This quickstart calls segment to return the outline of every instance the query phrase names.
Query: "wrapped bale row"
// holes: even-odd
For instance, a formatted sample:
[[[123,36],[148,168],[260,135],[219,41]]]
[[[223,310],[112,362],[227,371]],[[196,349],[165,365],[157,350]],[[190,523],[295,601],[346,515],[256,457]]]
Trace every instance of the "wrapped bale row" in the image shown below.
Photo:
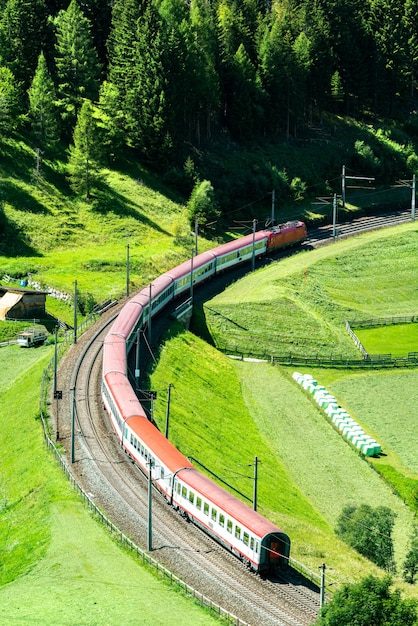
[[[378,455],[381,451],[381,446],[373,438],[369,437],[357,423],[350,416],[344,409],[339,406],[335,398],[309,374],[302,374],[298,372],[294,372],[292,376],[295,381],[311,394],[319,406],[326,414],[336,427],[343,437],[359,450],[366,456],[373,456]]]

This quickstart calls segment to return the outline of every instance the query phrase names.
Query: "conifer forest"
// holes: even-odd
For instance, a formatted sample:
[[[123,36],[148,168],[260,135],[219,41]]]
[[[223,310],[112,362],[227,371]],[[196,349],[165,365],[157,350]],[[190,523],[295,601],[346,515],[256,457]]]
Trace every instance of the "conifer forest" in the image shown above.
[[[359,120],[369,117],[395,120],[414,134],[418,128],[415,115],[418,51],[418,0],[70,0],[0,0],[0,125],[3,137],[17,128],[29,128],[42,154],[63,141],[73,153],[73,170],[77,170],[76,150],[88,151],[90,164],[111,160],[121,147],[133,147],[148,166],[158,169],[185,163],[189,156],[227,138],[233,145],[296,139],[307,124],[319,125],[326,112]]]

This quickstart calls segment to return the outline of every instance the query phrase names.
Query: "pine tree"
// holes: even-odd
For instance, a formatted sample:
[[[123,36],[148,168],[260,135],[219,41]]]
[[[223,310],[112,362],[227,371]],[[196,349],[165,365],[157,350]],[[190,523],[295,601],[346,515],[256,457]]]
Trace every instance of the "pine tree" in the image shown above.
[[[56,96],[54,84],[48,70],[44,55],[42,52],[39,57],[37,69],[30,88],[28,92],[29,98],[29,113],[32,124],[32,127],[40,148],[44,149],[54,145],[59,138],[59,130],[58,115],[56,103]]]
[[[56,31],[56,64],[58,80],[58,87],[57,92],[62,118],[64,122],[64,131],[68,137],[72,130],[84,98],[94,101],[98,98],[100,69],[96,50],[95,50],[90,32],[90,24],[79,7],[76,0],[71,0],[67,10],[59,13],[55,21]]]
[[[0,67],[0,131],[8,131],[14,126],[18,108],[19,92],[15,85],[15,80],[11,70],[5,67]]]
[[[217,72],[217,48],[216,31],[213,14],[210,3],[206,0],[192,0],[190,6],[190,19],[195,45],[195,51],[197,62],[195,66],[195,75],[194,86],[196,97],[195,112],[195,137],[200,144],[201,130],[204,124],[206,128],[206,138],[209,139],[211,135],[211,122],[215,112],[218,112],[220,101],[220,91],[219,78]]]
[[[144,12],[143,3],[138,0],[119,0],[114,3],[112,13],[111,29],[108,41],[108,47],[109,69],[108,79],[117,89],[121,109],[125,109],[127,93],[133,85],[136,75],[137,49],[137,35],[138,21]]]
[[[47,16],[44,0],[8,0],[0,19],[0,64],[9,68],[15,77],[16,84],[22,90],[22,105],[26,104],[25,97],[36,69],[39,54],[46,40],[47,28]]]
[[[73,136],[73,145],[70,146],[70,154],[68,168],[71,186],[76,193],[85,194],[86,198],[90,200],[92,193],[92,188],[97,185],[100,180],[100,162],[101,156],[99,144],[96,140],[96,125],[93,113],[94,111],[92,103],[85,99],[79,112]]]

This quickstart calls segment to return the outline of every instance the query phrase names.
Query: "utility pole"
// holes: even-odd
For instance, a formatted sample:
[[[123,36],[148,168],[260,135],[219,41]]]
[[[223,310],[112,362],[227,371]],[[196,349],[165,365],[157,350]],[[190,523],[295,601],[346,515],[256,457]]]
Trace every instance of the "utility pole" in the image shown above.
[[[140,370],[139,366],[140,346],[140,335],[141,331],[138,327],[137,331],[136,346],[135,367],[135,376],[137,389],[139,389],[139,384]]]
[[[57,377],[58,355],[57,349],[58,327],[56,324],[55,329],[54,358],[54,378],[53,395],[56,400],[56,441],[60,440],[59,439],[59,404],[58,400],[62,392],[59,393],[57,389]]]
[[[149,468],[148,495],[148,551],[152,552],[152,493],[152,474],[153,462],[150,458],[149,464],[148,462]]]
[[[169,427],[170,407],[171,393],[171,389],[173,386],[171,382],[168,386],[167,393],[167,399],[166,414],[165,431],[165,435],[166,439],[168,439]]]
[[[412,181],[412,187],[411,208],[411,221],[415,222],[415,212],[416,192],[416,177],[414,173]]]
[[[275,191],[273,188],[272,193],[272,204],[271,211],[272,209],[271,216],[271,222],[272,226],[274,226],[275,220]]]
[[[376,179],[374,177],[356,176],[347,176],[346,174],[345,165],[343,165],[342,168],[342,178],[341,176],[342,184],[342,204],[343,208],[345,208],[346,186],[346,181],[347,179],[354,180],[366,180],[370,182],[372,182]]]
[[[336,230],[337,210],[337,196],[338,195],[334,194],[333,203],[333,238],[335,242],[336,236]]]
[[[76,391],[75,387],[71,390],[72,392],[72,401],[71,422],[71,462],[73,465],[75,458],[74,432],[75,426],[75,397]]]
[[[192,249],[191,262],[190,282],[190,298],[191,304],[193,307],[193,266],[194,256],[194,252]]]
[[[253,219],[253,229],[252,248],[252,271],[254,271],[255,267],[255,237],[256,223],[256,219]]]
[[[197,257],[198,253],[198,217],[196,214],[195,219],[195,254]]]
[[[74,338],[73,343],[76,344],[77,342],[77,317],[78,299],[77,280],[75,280],[74,283]]]
[[[150,283],[149,288],[149,306],[148,327],[148,339],[151,346],[152,338],[152,287],[152,283]]]
[[[325,574],[326,566],[324,562],[320,568],[321,570],[321,574],[320,595],[320,608],[324,607],[325,599]]]
[[[128,243],[127,246],[126,267],[126,294],[129,298],[130,286],[129,288],[130,278],[130,247]]]
[[[256,511],[257,509],[257,491],[258,471],[258,458],[259,457],[255,456],[254,461],[254,481],[253,502],[253,510]]]

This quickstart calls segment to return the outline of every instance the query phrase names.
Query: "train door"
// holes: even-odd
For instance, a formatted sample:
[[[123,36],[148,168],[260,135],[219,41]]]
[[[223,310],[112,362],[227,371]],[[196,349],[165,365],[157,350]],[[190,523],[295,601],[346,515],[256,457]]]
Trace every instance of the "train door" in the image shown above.
[[[270,533],[263,538],[261,546],[260,563],[260,571],[273,574],[277,569],[288,564],[288,560],[290,552],[290,538],[284,533]]]

